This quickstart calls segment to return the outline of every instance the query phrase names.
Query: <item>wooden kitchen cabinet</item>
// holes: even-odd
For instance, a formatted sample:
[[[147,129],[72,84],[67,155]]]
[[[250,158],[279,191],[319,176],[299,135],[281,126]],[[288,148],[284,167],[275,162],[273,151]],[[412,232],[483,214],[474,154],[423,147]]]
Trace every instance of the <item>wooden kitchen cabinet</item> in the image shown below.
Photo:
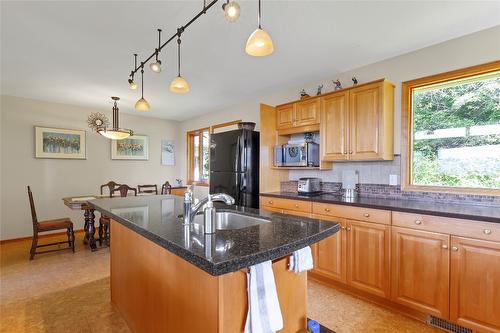
[[[392,242],[391,246],[392,264],[391,295],[392,300],[417,310],[445,319],[449,319],[449,281],[450,235],[397,227],[392,227]]]
[[[321,159],[327,161],[358,160],[393,160],[394,102],[394,85],[385,79],[357,86],[322,97],[320,134],[321,140]]]
[[[320,275],[329,279],[345,283],[347,282],[347,250],[346,227],[346,223],[344,219],[330,217],[313,214],[311,217],[319,219],[328,220],[339,223],[341,227],[340,231],[333,235],[315,244],[313,250],[314,266],[313,273]]]
[[[348,91],[326,96],[322,99],[321,110],[321,120],[320,129],[321,133],[320,137],[321,143],[320,147],[322,160],[332,161],[347,160],[348,156],[347,150],[348,148],[348,114],[349,110],[348,106],[349,100],[349,92]]]
[[[277,126],[276,126],[278,130],[280,129],[284,129],[291,128],[294,126],[295,116],[295,108],[293,103],[282,105],[276,107]]]
[[[297,127],[302,126],[319,124],[320,114],[320,98],[314,98],[310,99],[296,103],[295,116],[295,126]]]
[[[351,286],[377,296],[388,298],[390,294],[390,226],[375,223],[347,220],[347,244],[348,248],[347,253],[347,283]]]
[[[451,264],[450,295],[450,319],[458,324],[472,329],[479,332],[500,332],[500,243],[461,237],[451,236]]]

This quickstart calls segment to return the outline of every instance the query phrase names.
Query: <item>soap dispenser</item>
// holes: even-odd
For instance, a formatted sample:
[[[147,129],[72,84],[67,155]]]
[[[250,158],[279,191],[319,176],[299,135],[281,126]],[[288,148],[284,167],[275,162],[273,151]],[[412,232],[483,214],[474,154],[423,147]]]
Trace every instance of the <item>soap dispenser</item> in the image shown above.
[[[208,201],[205,206],[204,211],[204,233],[207,234],[211,234],[215,233],[216,229],[216,210],[213,204],[213,202],[210,195],[208,195]]]

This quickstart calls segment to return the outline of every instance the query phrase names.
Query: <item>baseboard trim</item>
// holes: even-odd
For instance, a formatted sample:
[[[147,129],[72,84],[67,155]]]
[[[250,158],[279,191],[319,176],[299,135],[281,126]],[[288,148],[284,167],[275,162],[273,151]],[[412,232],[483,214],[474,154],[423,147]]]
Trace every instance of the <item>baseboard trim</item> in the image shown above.
[[[18,242],[29,240],[30,240],[34,237],[33,236],[30,236],[26,237],[14,238],[12,239],[0,240],[0,245],[3,245],[7,243]],[[66,235],[66,231],[62,231],[64,232],[59,232],[47,234],[39,235],[39,239],[49,238],[52,237],[57,236]],[[82,233],[84,232],[84,229],[79,229],[74,231],[75,234]]]

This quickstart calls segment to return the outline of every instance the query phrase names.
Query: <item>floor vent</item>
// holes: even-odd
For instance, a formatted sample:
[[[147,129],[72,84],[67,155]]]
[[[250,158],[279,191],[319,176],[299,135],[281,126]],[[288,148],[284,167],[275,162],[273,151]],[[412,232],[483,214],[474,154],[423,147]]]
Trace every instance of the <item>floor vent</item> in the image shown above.
[[[427,323],[432,326],[442,329],[448,332],[457,333],[474,333],[474,331],[468,328],[463,327],[440,318],[430,315],[429,315],[427,319]]]

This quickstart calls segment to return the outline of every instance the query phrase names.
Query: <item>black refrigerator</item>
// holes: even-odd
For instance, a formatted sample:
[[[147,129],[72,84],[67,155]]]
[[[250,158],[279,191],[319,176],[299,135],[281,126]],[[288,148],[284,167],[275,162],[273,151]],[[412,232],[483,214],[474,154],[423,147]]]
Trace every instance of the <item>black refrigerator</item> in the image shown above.
[[[219,193],[225,193],[231,195],[235,200],[235,205],[241,206],[259,208],[259,132],[243,129],[224,132],[210,135],[210,194]]]

